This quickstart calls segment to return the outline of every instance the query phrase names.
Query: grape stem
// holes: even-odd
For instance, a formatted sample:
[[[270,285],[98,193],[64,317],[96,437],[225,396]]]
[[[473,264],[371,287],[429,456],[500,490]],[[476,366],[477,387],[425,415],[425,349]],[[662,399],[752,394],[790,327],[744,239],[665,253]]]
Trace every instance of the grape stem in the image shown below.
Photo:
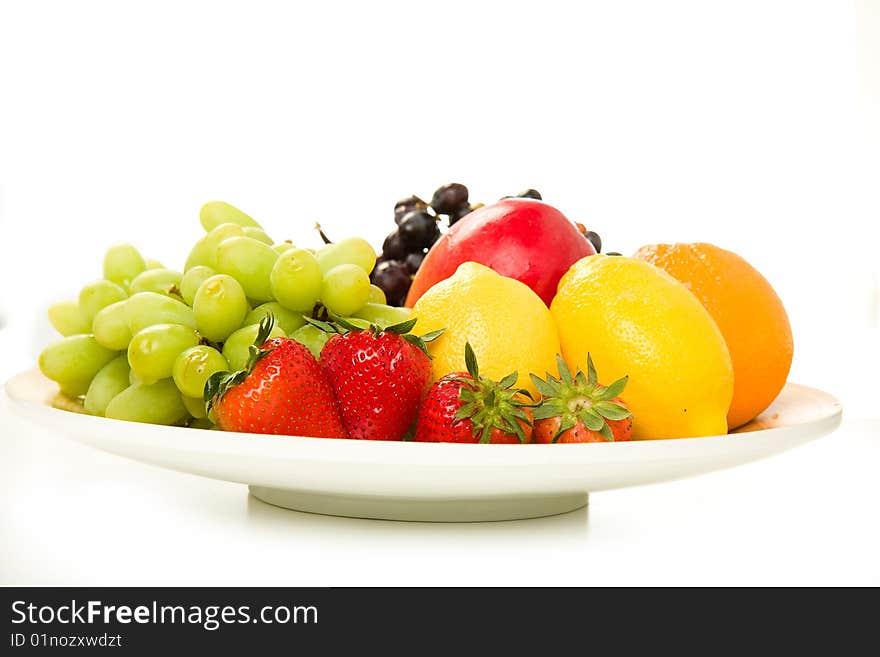
[[[331,244],[333,243],[322,230],[320,223],[316,222],[314,228],[318,231],[321,238],[325,244]]]
[[[203,336],[200,339],[199,344],[211,347],[219,351],[222,351],[223,342],[218,342],[212,341],[207,338]]]
[[[312,313],[312,319],[326,321],[330,319],[328,312],[324,305],[318,302],[314,307]]]

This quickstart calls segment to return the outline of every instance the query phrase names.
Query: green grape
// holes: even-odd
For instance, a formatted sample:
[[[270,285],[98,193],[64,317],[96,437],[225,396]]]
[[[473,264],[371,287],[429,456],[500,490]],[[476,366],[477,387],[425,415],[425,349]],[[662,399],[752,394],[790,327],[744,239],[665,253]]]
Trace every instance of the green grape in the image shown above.
[[[189,414],[196,419],[205,419],[207,422],[207,404],[201,396],[197,397],[189,397],[185,395],[181,395],[183,404]],[[207,429],[211,427],[203,427]]]
[[[209,418],[205,417],[194,417],[187,426],[194,429],[211,430],[219,430]],[[204,406],[204,402],[200,403]],[[189,411],[189,406],[186,407]]]
[[[152,292],[139,292],[130,297],[125,305],[125,312],[131,333],[134,334],[151,325],[167,323],[179,324],[193,328],[197,326],[193,310],[183,303],[173,298]]]
[[[134,385],[140,383],[144,382],[137,376],[133,370],[129,370],[129,384]],[[127,361],[127,353],[126,355],[126,363]]]
[[[92,324],[92,332],[97,342],[106,348],[120,351],[127,349],[132,336],[126,311],[127,299],[109,305],[103,308],[96,314]]]
[[[272,300],[272,293],[270,281],[270,275],[278,255],[271,247],[257,240],[247,237],[231,237],[222,242],[217,251],[217,271],[235,278],[240,283],[248,297],[257,301],[267,301]]]
[[[270,313],[274,316],[276,325],[282,329],[286,335],[307,323],[305,319],[301,313],[284,308],[279,302],[267,302],[256,307],[248,313],[242,323],[243,326],[258,324],[266,316]]]
[[[307,251],[300,249],[291,249],[278,256],[270,275],[271,291],[281,305],[293,311],[310,313],[319,299],[321,294],[323,279],[321,269],[315,256]]]
[[[105,254],[103,262],[103,274],[104,278],[125,287],[138,275],[148,268],[143,258],[136,248],[129,244],[120,244],[111,247]]]
[[[147,270],[158,269],[165,269],[165,267],[162,263],[157,260],[150,258],[144,258],[145,265]]]
[[[382,304],[368,303],[352,315],[357,318],[365,320],[382,328],[404,322],[411,318],[412,312],[410,308],[395,307]]]
[[[199,265],[191,268],[184,273],[179,286],[182,298],[187,305],[192,306],[196,292],[203,282],[216,274],[216,271],[207,266]]]
[[[244,229],[244,235],[262,242],[270,246],[273,246],[273,241],[263,229],[258,227],[246,226]]]
[[[148,269],[137,276],[131,283],[129,287],[129,292],[133,294],[146,291],[154,292],[171,296],[180,296],[179,292],[182,276],[180,272],[173,270],[161,268],[163,269]]]
[[[90,383],[99,370],[119,353],[99,345],[92,334],[81,334],[67,337],[50,345],[43,350],[38,359],[39,368],[46,377],[58,383],[64,393],[70,396],[78,396],[86,393]]]
[[[217,342],[223,341],[240,326],[249,309],[243,286],[233,277],[223,274],[217,274],[207,279],[201,284],[196,292],[193,303],[193,311],[199,331],[208,339]]]
[[[187,257],[184,267],[184,272],[188,272],[191,268],[199,266],[207,266],[211,259],[209,246],[206,241],[205,235],[194,244]]]
[[[67,336],[86,333],[90,333],[90,326],[86,319],[83,315],[77,303],[72,301],[62,301],[52,304],[48,309],[48,318],[52,326],[63,336]]]
[[[286,241],[274,244],[272,247],[279,255],[289,250],[296,248],[294,244],[289,241]]]
[[[372,323],[367,320],[355,317],[345,317],[344,320],[356,327],[363,330],[369,329]]]
[[[95,376],[92,380],[85,397],[84,404],[85,410],[92,415],[103,416],[107,406],[112,399],[130,385],[129,380],[130,368],[127,361],[127,356],[123,354],[115,358],[105,365]]]
[[[289,337],[295,340],[306,346],[315,358],[318,359],[325,343],[329,339],[330,334],[310,324],[307,324],[292,333]]]
[[[223,201],[212,201],[203,205],[200,211],[200,222],[205,230],[209,231],[221,224],[226,223],[233,223],[244,227],[248,226],[260,228],[260,225],[252,218],[237,208]]]
[[[172,376],[175,360],[180,353],[189,348],[198,345],[200,339],[198,333],[190,327],[174,324],[158,324],[146,328],[133,335],[127,351],[129,365],[141,381],[149,383]]]
[[[383,289],[373,284],[370,284],[370,293],[368,299],[368,303],[371,303],[385,305],[387,304],[387,299]]]
[[[343,264],[352,264],[358,266],[368,274],[372,271],[376,260],[376,253],[372,246],[363,238],[355,237],[350,237],[325,246],[316,255],[322,271],[325,275],[336,266]]]
[[[178,388],[184,396],[202,398],[206,381],[213,374],[219,371],[224,371],[230,369],[227,361],[217,349],[204,345],[196,345],[180,353],[175,360],[172,372],[173,379]]]
[[[83,316],[90,326],[98,311],[107,306],[113,303],[126,299],[128,296],[125,290],[119,285],[108,280],[98,280],[83,287],[79,296],[79,307]]]
[[[224,343],[222,353],[229,365],[231,371],[242,370],[245,366],[249,356],[249,347],[253,345],[259,330],[259,325],[255,324],[241,328],[230,335]],[[279,337],[287,337],[284,332],[278,325],[273,325],[269,335],[268,339]]]
[[[369,297],[370,287],[369,277],[365,270],[355,264],[342,264],[336,266],[324,275],[321,296],[322,302],[327,309],[336,314],[342,316],[354,315],[367,301]]]
[[[240,225],[229,223],[224,223],[211,230],[205,237],[209,266],[216,269],[218,250],[223,241],[232,237],[246,237],[244,230]]]
[[[216,269],[218,247],[224,240],[230,237],[240,237],[245,236],[244,230],[240,225],[232,223],[222,223],[213,228],[201,239],[195,244],[186,261],[185,271],[196,266],[208,266]]]
[[[178,390],[171,378],[161,380],[152,384],[138,383],[132,385],[121,392],[112,399],[105,410],[105,417],[114,419],[166,425],[176,424],[186,419],[188,414]]]

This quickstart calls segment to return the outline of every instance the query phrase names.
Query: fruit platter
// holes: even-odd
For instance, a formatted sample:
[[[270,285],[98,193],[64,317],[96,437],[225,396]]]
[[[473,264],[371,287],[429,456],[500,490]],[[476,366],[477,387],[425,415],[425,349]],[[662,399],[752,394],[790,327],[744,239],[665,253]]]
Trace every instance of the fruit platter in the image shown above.
[[[585,506],[590,492],[675,479],[729,467],[775,454],[833,431],[841,419],[841,405],[826,392],[787,382],[793,351],[792,332],[784,306],[768,281],[741,256],[707,243],[646,245],[630,257],[604,250],[599,234],[565,216],[532,189],[488,204],[472,204],[466,186],[454,182],[436,189],[429,203],[414,195],[394,204],[395,227],[378,250],[363,236],[337,237],[316,224],[315,243],[306,247],[272,239],[256,220],[227,202],[211,201],[199,210],[202,232],[179,271],[146,257],[128,243],[108,247],[99,279],[83,286],[77,299],[52,304],[47,316],[60,337],[41,352],[37,368],[15,376],[5,386],[16,410],[33,421],[93,447],[156,465],[249,485],[251,494],[269,503],[304,511],[370,518],[458,521],[514,519],[561,513]]]

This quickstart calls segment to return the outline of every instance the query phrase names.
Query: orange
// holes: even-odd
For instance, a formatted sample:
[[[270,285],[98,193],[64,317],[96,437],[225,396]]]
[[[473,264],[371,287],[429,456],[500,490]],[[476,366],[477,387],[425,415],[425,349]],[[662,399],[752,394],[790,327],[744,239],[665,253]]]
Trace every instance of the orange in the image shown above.
[[[739,255],[708,243],[658,244],[643,247],[634,255],[662,269],[685,285],[697,296],[718,326],[727,344],[734,370],[734,396],[727,416],[728,428],[733,429],[746,423],[765,410],[781,391],[789,372],[793,354],[793,340],[788,316],[779,297],[764,276]]]

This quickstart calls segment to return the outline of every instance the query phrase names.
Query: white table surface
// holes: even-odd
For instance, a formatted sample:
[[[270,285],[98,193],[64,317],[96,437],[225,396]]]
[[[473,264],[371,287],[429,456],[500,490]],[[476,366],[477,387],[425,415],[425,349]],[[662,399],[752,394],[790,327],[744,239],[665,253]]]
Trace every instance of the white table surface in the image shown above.
[[[877,385],[852,378],[854,356],[877,360],[877,331],[870,331],[831,354],[826,343],[821,364],[828,386],[815,379],[795,378],[836,392],[844,402],[844,423],[836,433],[772,459],[683,481],[594,494],[588,509],[546,519],[480,524],[403,523],[326,517],[278,509],[249,497],[245,486],[168,471],[109,455],[47,433],[15,417],[4,394],[0,410],[0,584],[177,585],[880,585],[880,420],[875,419]],[[0,331],[3,380],[32,362],[31,350],[18,347],[26,330],[14,325]],[[795,374],[811,372],[805,364]]]

